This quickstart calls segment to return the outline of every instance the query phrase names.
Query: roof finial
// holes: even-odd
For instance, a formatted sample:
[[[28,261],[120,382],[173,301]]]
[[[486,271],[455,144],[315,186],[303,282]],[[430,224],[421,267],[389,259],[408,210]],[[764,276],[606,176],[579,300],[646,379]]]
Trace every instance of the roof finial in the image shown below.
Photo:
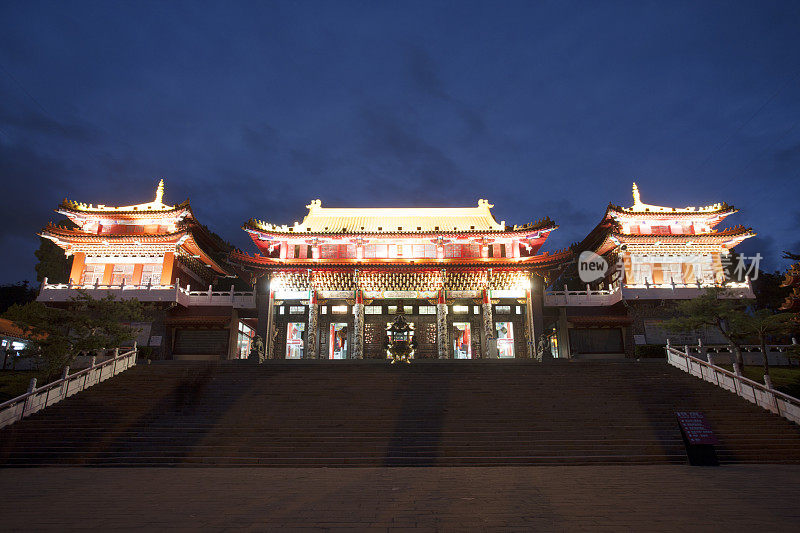
[[[635,206],[641,205],[641,202],[639,190],[637,185],[634,181],[633,183],[632,190],[633,195],[634,205]]]
[[[163,204],[164,186],[164,180],[160,179],[156,192],[154,203],[161,204]]]

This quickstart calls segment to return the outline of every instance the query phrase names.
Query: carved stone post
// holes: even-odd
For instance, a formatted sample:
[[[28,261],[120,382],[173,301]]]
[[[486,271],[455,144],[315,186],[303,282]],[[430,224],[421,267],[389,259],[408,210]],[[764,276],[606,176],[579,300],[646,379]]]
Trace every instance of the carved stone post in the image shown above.
[[[485,342],[484,343],[484,357],[489,358],[489,339],[495,336],[495,333],[493,329],[491,302],[489,298],[489,290],[484,288],[482,306],[482,312],[484,335]]]
[[[275,304],[275,291],[270,288],[267,306],[267,323],[265,331],[264,344],[264,353],[259,354],[259,362],[261,362],[265,359],[270,359],[275,357],[274,352],[274,332],[275,326],[274,322]]]
[[[449,339],[447,323],[447,307],[444,296],[444,289],[440,289],[437,304],[437,343],[438,359],[447,359],[449,356]]]
[[[362,291],[358,289],[356,291],[356,302],[353,308],[354,312],[354,325],[353,348],[352,359],[363,359],[364,343],[364,328],[365,310],[363,300]]]
[[[309,304],[309,310],[308,325],[306,335],[306,344],[305,359],[313,359],[317,358],[317,336],[318,314],[318,307],[316,290],[312,289]]]

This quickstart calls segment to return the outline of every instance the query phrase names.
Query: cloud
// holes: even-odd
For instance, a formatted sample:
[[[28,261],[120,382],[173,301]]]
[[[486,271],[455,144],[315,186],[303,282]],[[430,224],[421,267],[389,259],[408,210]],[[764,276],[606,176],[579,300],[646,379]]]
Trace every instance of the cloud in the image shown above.
[[[241,126],[241,137],[244,144],[251,149],[257,151],[274,151],[282,141],[281,137],[277,129],[264,122],[256,126],[251,126],[246,124]]]
[[[10,133],[17,132],[32,135],[41,135],[70,141],[89,142],[97,140],[100,136],[99,130],[87,122],[77,119],[73,119],[66,121],[58,121],[39,112],[23,112],[0,108],[0,128]]]
[[[411,126],[402,122],[390,112],[364,108],[361,114],[361,121],[363,125],[364,144],[362,154],[384,170],[384,175],[381,180],[382,186],[423,195],[429,200],[439,200],[445,197],[453,186],[459,183],[463,185],[467,178],[457,164],[440,148],[430,143],[415,132]]]
[[[419,47],[410,47],[408,54],[408,70],[410,78],[415,87],[423,93],[450,104],[456,113],[466,125],[470,135],[482,135],[487,133],[488,127],[482,114],[464,102],[453,97],[447,90],[440,76],[438,67],[428,53]]]
[[[785,149],[777,151],[774,156],[777,161],[782,162],[787,162],[792,161],[800,156],[800,143],[795,144],[795,145]]]

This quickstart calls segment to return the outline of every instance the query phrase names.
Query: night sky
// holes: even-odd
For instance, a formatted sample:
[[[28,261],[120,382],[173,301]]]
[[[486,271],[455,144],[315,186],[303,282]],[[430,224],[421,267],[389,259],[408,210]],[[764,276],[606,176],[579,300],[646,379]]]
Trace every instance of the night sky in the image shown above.
[[[62,198],[111,205],[151,202],[158,179],[165,178],[167,204],[189,199],[199,220],[240,248],[255,252],[240,224],[253,216],[279,224],[301,219],[310,200],[321,197],[324,206],[474,206],[480,197],[492,201],[496,219],[519,225],[547,215],[561,225],[543,249],[556,250],[582,238],[600,219],[608,202],[631,205],[631,181],[639,183],[643,202],[680,207],[726,201],[741,209],[722,225],[751,225],[759,234],[739,250],[766,255],[769,268],[783,268],[782,250],[800,251],[800,126],[800,2],[562,2],[172,2],[41,2],[7,0],[0,5],[0,176],[3,186],[0,283],[34,279],[36,236]]]

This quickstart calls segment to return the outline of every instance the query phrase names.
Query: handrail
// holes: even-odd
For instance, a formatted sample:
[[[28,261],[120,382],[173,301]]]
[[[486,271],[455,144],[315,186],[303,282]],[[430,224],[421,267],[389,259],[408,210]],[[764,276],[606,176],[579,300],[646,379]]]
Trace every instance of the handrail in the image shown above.
[[[94,364],[94,357],[92,366],[69,375],[69,367],[65,367],[62,378],[37,388],[36,379],[32,377],[28,392],[0,404],[0,427],[4,427],[59,401],[71,395],[86,389],[135,365],[138,350],[135,343],[133,349],[118,355],[99,364]],[[70,384],[80,380],[83,376],[83,381],[78,390],[70,390]],[[51,397],[51,390],[61,389],[58,394]],[[110,373],[104,372],[109,367],[113,367]],[[119,369],[118,362],[124,363]],[[43,393],[44,397],[43,403],[41,400]]]
[[[712,383],[703,372],[703,367],[711,370],[714,374],[717,386],[728,389],[719,383],[720,375],[727,377],[733,381],[733,391],[739,396],[763,408],[779,415],[795,423],[800,424],[800,399],[791,396],[760,383],[693,356],[689,353],[690,347],[686,346],[684,352],[668,345],[664,347],[667,355],[667,362],[673,366],[690,374]],[[686,361],[686,365],[676,364],[670,359],[670,355],[682,358]],[[693,374],[690,363],[700,366],[700,375]],[[760,401],[755,392],[757,390],[772,401]],[[750,387],[752,395],[745,394],[742,385]],[[784,405],[780,405],[779,398]]]
[[[25,399],[29,396],[58,387],[70,379],[87,373],[94,369],[94,370],[102,368],[115,361],[129,356],[137,350],[133,349],[118,356],[74,373],[61,378],[60,379],[41,386],[0,404],[0,410],[13,404]]]

